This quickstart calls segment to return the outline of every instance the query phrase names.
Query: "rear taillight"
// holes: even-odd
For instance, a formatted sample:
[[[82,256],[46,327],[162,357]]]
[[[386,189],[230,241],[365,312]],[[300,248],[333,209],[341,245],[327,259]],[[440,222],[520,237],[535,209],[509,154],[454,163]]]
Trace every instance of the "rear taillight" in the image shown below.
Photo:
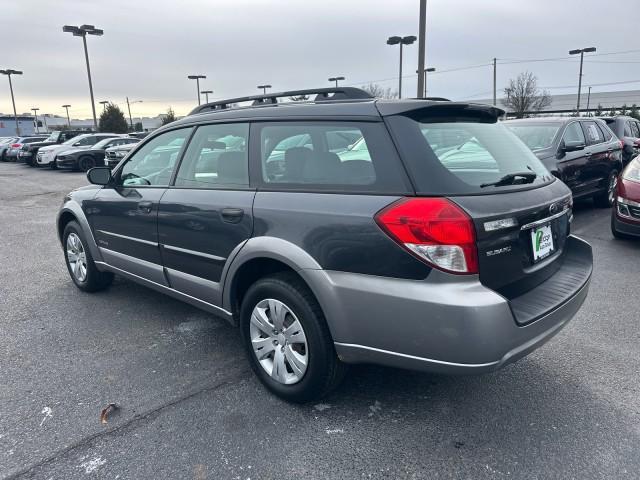
[[[376,214],[375,219],[378,225],[393,239],[423,261],[439,269],[456,274],[471,274],[478,273],[478,262],[475,230],[472,220],[459,206],[444,198],[405,198],[390,205]]]
[[[15,144],[11,144],[11,148],[21,148],[22,146],[22,144],[20,143],[13,143]]]

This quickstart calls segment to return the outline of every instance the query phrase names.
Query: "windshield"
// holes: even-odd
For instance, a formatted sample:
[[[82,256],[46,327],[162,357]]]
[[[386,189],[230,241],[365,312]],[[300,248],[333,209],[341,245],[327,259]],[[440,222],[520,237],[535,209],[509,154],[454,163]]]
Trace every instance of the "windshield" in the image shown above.
[[[82,139],[87,137],[89,135],[81,135],[74,137],[62,143],[62,145],[72,145],[77,142],[82,140]]]
[[[106,138],[98,142],[91,147],[91,149],[104,149],[105,147],[109,142],[113,140],[113,139],[111,136],[110,138]]]
[[[51,132],[51,133],[47,139],[44,141],[49,142],[57,142],[58,138],[60,137],[61,133],[60,131],[53,131],[55,132]]]
[[[516,122],[504,124],[514,133],[533,151],[551,147],[554,139],[561,126],[559,123],[529,123]]]
[[[553,177],[535,155],[505,126],[494,121],[476,120],[472,117],[459,117],[448,115],[440,119],[429,117],[423,120],[398,115],[389,118],[389,123],[398,139],[398,146],[412,173],[419,193],[437,195],[492,193],[496,191],[510,191],[542,185],[553,181]]]

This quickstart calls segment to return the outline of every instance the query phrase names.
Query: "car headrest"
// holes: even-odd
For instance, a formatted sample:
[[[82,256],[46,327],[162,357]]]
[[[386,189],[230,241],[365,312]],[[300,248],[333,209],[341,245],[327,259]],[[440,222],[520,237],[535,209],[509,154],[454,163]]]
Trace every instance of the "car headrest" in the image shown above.
[[[306,164],[314,153],[309,149],[304,147],[294,147],[286,150],[284,155],[285,173],[285,177],[288,181],[297,182],[303,181],[304,175],[304,169]]]
[[[342,163],[341,167],[343,175],[347,183],[363,185],[366,185],[374,183],[376,178],[375,171],[371,161],[361,160],[350,160]]]
[[[217,163],[218,163],[217,183],[227,184],[244,185],[248,184],[248,165],[246,152],[234,151],[232,152],[224,152],[219,155]]]
[[[341,175],[340,169],[341,165],[341,162],[337,154],[330,152],[315,152],[306,163],[304,167],[304,178],[306,182],[313,183],[325,183],[329,182],[333,183],[338,182]]]

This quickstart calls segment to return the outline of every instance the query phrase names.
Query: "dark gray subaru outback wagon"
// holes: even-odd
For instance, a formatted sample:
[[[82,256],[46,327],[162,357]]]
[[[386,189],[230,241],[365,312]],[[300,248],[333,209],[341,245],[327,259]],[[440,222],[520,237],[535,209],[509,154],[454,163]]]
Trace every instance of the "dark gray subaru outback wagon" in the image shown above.
[[[516,136],[497,121],[504,111],[491,106],[417,99],[387,101],[375,99],[355,88],[334,88],[246,97],[206,104],[145,138],[113,171],[101,166],[87,172],[91,185],[67,194],[56,224],[71,279],[82,290],[92,292],[106,288],[117,274],[195,305],[239,325],[253,371],[270,390],[289,401],[306,401],[322,396],[338,384],[348,363],[371,363],[443,373],[477,373],[495,370],[526,355],[552,337],[574,316],[587,295],[592,269],[591,246],[571,234],[572,200],[570,189],[554,177]],[[313,102],[278,102],[278,98],[315,94]]]

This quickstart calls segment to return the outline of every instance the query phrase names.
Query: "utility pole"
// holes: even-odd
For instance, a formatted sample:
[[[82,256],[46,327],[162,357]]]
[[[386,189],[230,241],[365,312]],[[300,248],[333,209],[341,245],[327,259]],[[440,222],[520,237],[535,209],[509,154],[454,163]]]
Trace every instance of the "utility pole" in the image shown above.
[[[262,85],[258,85],[257,88],[263,90],[263,95],[266,95],[266,90],[272,88],[272,85],[266,84]]]
[[[70,128],[71,125],[70,124],[69,110],[68,110],[71,105],[68,104],[61,106],[66,109],[67,118],[68,122],[68,127]]]
[[[36,133],[40,134],[39,133],[38,119],[37,112],[40,109],[36,107],[33,108],[31,110],[34,112],[35,120]]]
[[[591,86],[589,86],[588,89],[588,94],[587,105],[586,110],[587,108],[587,114],[590,118],[591,115],[591,112],[589,111],[590,105],[590,100]]]
[[[426,18],[427,0],[420,0],[419,21],[418,57],[418,72],[420,72],[418,76],[417,91],[417,97],[420,98],[426,97],[426,75],[425,64],[426,42]],[[425,72],[423,76],[422,72]]]
[[[493,61],[493,105],[496,106],[497,104],[497,60],[494,56]]]
[[[130,121],[130,128],[132,132],[133,130],[133,125],[131,113],[129,100],[127,95],[126,99],[128,111],[128,113]]]

